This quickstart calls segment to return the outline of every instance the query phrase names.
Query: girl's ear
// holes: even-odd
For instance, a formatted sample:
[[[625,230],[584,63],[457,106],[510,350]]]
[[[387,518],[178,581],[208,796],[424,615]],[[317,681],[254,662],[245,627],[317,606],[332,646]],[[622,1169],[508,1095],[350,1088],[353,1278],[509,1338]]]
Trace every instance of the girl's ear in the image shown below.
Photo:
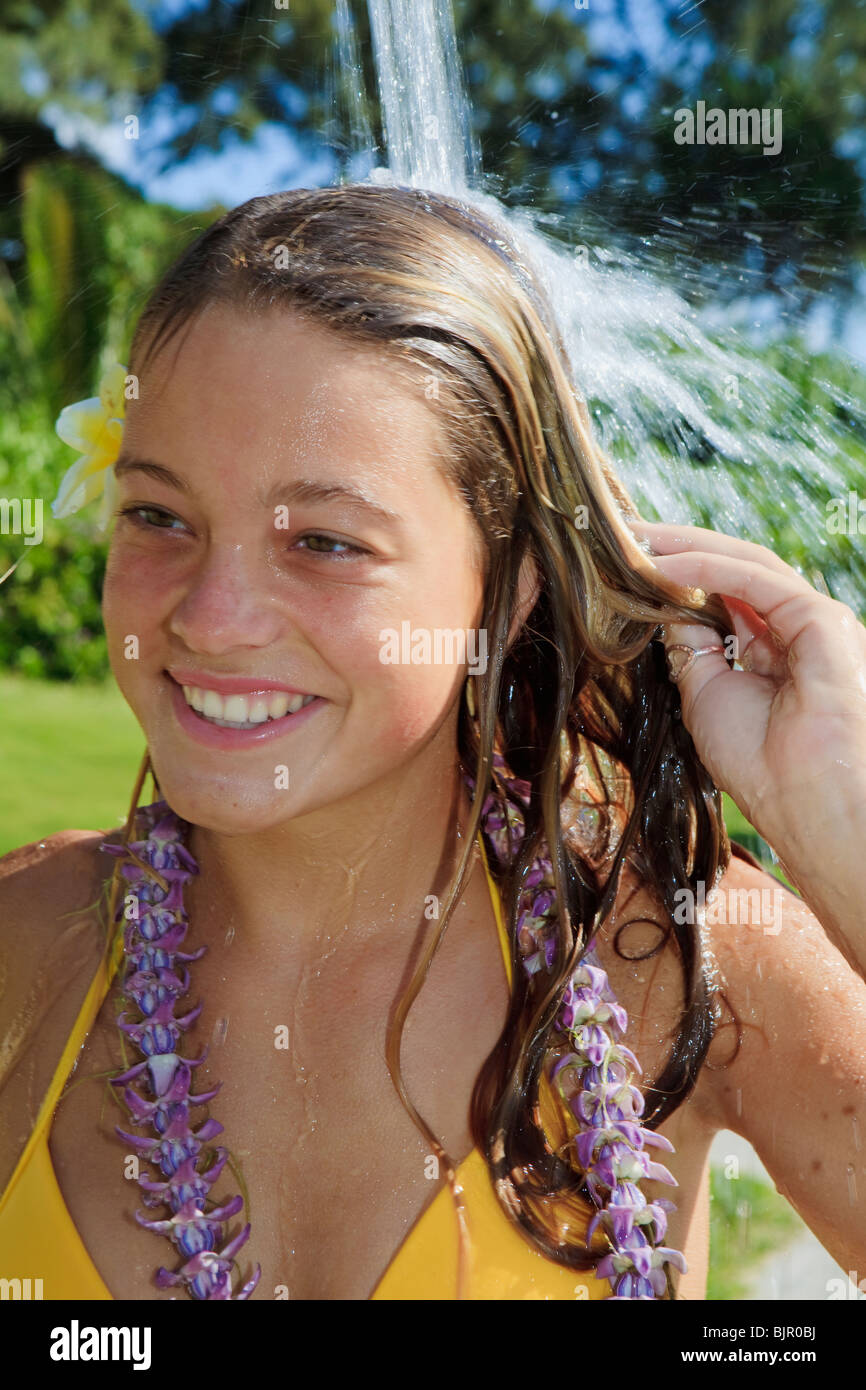
[[[518,579],[518,588],[517,605],[509,631],[507,647],[510,647],[537,602],[541,589],[541,577],[534,557],[527,552],[522,561]]]

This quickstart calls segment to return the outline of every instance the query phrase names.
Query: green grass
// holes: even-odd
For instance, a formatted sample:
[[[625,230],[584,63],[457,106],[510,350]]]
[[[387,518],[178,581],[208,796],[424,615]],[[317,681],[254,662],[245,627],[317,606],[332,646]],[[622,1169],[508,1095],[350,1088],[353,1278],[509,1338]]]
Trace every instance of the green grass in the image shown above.
[[[763,1257],[783,1247],[803,1229],[803,1224],[788,1202],[773,1187],[752,1175],[729,1180],[721,1167],[711,1168],[711,1202],[710,1263],[706,1296],[708,1300],[740,1300],[748,1294],[750,1278]]]
[[[143,733],[113,681],[105,685],[42,682],[4,674],[0,680],[0,854],[63,829],[109,829],[124,821],[145,745]]]
[[[754,855],[768,871],[779,872],[777,866],[773,864],[769,847],[754,828],[748,822],[728,795],[724,793],[723,798],[725,823],[730,837],[736,840]]]
[[[756,833],[730,798],[724,794],[724,811],[725,821],[730,835],[743,843],[747,837],[756,835]]]

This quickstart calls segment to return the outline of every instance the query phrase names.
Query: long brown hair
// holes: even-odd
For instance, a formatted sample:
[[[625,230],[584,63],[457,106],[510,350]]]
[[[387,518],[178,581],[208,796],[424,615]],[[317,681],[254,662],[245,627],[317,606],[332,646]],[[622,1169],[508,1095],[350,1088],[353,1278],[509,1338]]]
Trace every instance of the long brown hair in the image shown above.
[[[402,1102],[444,1162],[453,1190],[455,1167],[406,1092],[399,1061],[403,1025],[463,891],[496,749],[531,787],[522,850],[510,872],[496,867],[511,928],[513,983],[507,1022],[475,1085],[470,1119],[504,1209],[543,1253],[573,1268],[589,1269],[598,1257],[578,1234],[552,1230],[545,1197],[583,1192],[577,1164],[550,1152],[536,1109],[539,1083],[564,990],[591,936],[610,914],[627,858],[662,905],[682,963],[685,1005],[665,1069],[645,1094],[644,1124],[655,1129],[692,1091],[713,1036],[717,1013],[696,927],[680,921],[681,891],[714,884],[730,853],[718,794],[679,717],[679,695],[667,676],[658,625],[677,619],[707,623],[723,634],[731,629],[725,606],[665,582],[624,521],[637,511],[592,437],[589,413],[575,386],[549,301],[505,226],[466,202],[411,188],[348,184],[252,198],[208,227],[168,270],[146,303],[132,340],[129,371],[134,372],[210,302],[225,302],[247,313],[289,308],[375,349],[417,389],[419,368],[448,435],[451,477],[477,522],[486,555],[482,628],[487,632],[489,663],[476,678],[477,720],[461,705],[457,755],[477,783],[464,849],[438,923],[388,1028],[388,1063]],[[545,844],[555,873],[559,941],[552,971],[529,979],[520,966],[516,921],[520,877]],[[603,791],[599,836],[608,838],[604,874],[596,873],[600,858],[563,833],[562,807],[589,762]],[[540,580],[539,598],[510,647],[507,642],[524,556],[533,558]],[[610,768],[620,769],[629,787],[627,816],[615,835]],[[516,1170],[525,1176],[521,1186],[504,1192]]]

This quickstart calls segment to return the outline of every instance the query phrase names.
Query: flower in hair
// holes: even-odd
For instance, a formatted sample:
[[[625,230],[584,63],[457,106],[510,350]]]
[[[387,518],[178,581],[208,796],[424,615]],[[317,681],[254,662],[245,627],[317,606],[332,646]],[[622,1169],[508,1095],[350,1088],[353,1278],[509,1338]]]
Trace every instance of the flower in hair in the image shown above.
[[[52,514],[59,519],[75,513],[101,494],[102,500],[97,520],[100,531],[105,531],[115,506],[117,486],[113,466],[119,454],[125,410],[126,367],[114,362],[100,378],[98,395],[67,406],[62,410],[55,424],[55,430],[62,441],[79,451],[80,456],[63,477],[57,496],[52,504]]]

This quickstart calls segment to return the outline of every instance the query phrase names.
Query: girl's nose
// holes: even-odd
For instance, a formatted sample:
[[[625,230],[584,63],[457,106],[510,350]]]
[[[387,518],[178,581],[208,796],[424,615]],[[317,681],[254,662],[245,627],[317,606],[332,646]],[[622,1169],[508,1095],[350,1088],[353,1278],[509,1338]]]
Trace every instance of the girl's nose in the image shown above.
[[[277,638],[286,625],[285,604],[278,605],[270,586],[270,577],[262,557],[254,558],[245,544],[237,544],[211,549],[188,583],[186,591],[172,613],[169,628],[193,651],[216,654],[237,647],[266,646]]]

